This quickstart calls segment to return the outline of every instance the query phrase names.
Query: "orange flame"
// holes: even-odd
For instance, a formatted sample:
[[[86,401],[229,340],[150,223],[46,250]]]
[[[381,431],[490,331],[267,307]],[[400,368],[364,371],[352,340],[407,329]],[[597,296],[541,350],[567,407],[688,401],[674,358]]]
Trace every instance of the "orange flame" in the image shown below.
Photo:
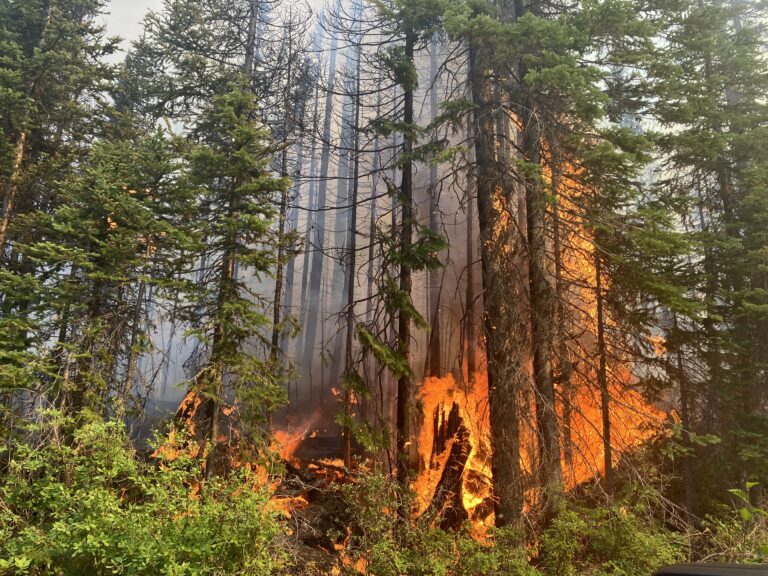
[[[444,472],[452,442],[458,441],[455,435],[439,453],[435,453],[435,445],[433,416],[440,422],[453,406],[457,406],[462,423],[469,433],[469,454],[462,474],[460,498],[476,536],[481,538],[493,523],[490,433],[487,388],[487,373],[478,373],[472,389],[459,385],[452,376],[425,379],[418,394],[427,420],[420,428],[418,435],[419,471],[413,485],[417,498],[415,514],[422,514],[432,503],[438,483]],[[599,393],[588,383],[580,382],[573,393],[570,426],[572,445],[570,462],[566,461],[564,449],[562,463],[566,488],[571,489],[603,474],[603,442]],[[643,398],[641,394],[628,384],[633,380],[630,371],[625,369],[610,389],[611,399],[612,445],[617,457],[647,440],[656,432],[665,414]],[[530,475],[534,473],[536,454],[536,432],[530,427],[525,427],[521,435],[521,468]],[[537,496],[533,489],[527,491],[528,507]],[[559,412],[562,417],[562,405]]]

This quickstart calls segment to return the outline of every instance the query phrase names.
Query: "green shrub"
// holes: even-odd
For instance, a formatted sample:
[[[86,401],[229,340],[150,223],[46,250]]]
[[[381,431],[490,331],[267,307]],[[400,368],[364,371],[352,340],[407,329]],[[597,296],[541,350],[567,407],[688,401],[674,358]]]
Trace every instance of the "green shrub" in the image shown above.
[[[435,518],[428,513],[416,520],[400,521],[396,511],[401,508],[408,509],[412,495],[403,492],[393,479],[379,475],[360,475],[355,483],[343,487],[343,496],[350,508],[351,516],[356,521],[345,552],[354,563],[363,559],[366,574],[379,576],[481,576],[535,576],[538,572],[527,563],[527,549],[505,543],[512,538],[503,531],[493,535],[495,546],[477,542],[465,528],[451,533],[436,526]]]
[[[246,471],[229,479],[207,480],[195,496],[191,488],[198,485],[199,465],[184,456],[172,462],[144,462],[132,451],[122,424],[93,419],[72,430],[73,422],[55,413],[47,413],[44,424],[29,432],[28,438],[35,438],[37,447],[29,441],[18,444],[0,482],[0,573],[38,575],[240,575],[263,575],[274,573],[283,562],[276,543],[281,527],[267,509],[267,490],[249,488],[256,484]],[[61,430],[72,429],[64,443]]]
[[[609,508],[586,509],[573,506],[560,514],[541,538],[540,562],[546,573],[559,576],[586,575],[647,576],[663,565],[680,561],[684,551],[682,536],[662,527],[650,517],[642,514],[630,505],[616,505]]]
[[[708,516],[703,523],[702,530],[697,534],[695,547],[699,557],[722,562],[753,563],[768,563],[768,511],[762,507],[752,503],[749,492],[758,483],[748,483],[745,489],[730,489],[733,500],[733,507],[726,509],[717,516]]]

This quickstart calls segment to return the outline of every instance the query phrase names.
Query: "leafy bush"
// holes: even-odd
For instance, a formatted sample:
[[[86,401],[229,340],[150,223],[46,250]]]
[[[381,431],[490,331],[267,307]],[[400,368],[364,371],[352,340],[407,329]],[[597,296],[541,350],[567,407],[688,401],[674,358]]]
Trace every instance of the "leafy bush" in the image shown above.
[[[749,482],[745,489],[731,489],[734,507],[716,516],[708,516],[703,523],[703,529],[696,537],[696,549],[701,557],[711,561],[749,563],[768,563],[768,511],[752,503],[748,492],[758,484]]]
[[[680,561],[684,550],[682,536],[664,528],[635,505],[627,504],[595,509],[573,507],[561,513],[542,536],[540,558],[542,566],[547,573],[560,576],[581,575],[647,576],[663,565]]]
[[[214,479],[198,484],[199,466],[183,456],[171,462],[148,463],[140,460],[130,447],[122,424],[93,419],[77,427],[56,413],[46,413],[43,424],[28,432],[29,440],[16,446],[0,483],[0,573],[39,575],[206,575],[271,574],[281,566],[281,556],[275,543],[281,528],[267,509],[268,492],[259,487],[247,471],[228,479]]]
[[[351,510],[351,516],[357,520],[345,549],[351,563],[366,573],[378,576],[449,576],[460,575],[464,576],[483,575],[536,576],[536,570],[528,565],[525,548],[504,544],[511,536],[503,532],[495,534],[496,546],[475,541],[467,530],[448,532],[435,526],[435,519],[428,513],[416,520],[403,521],[398,518],[398,509],[408,509],[412,495],[404,493],[396,482],[388,477],[374,474],[359,476],[355,483],[343,487],[343,495]]]

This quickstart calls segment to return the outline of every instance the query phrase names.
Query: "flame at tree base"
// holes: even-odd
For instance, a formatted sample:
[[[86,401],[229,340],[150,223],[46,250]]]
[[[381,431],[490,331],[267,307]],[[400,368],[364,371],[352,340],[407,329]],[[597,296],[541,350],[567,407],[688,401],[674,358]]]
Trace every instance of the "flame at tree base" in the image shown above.
[[[443,505],[450,501],[460,504],[476,536],[482,538],[494,521],[492,491],[491,456],[487,373],[477,373],[472,384],[460,383],[451,375],[440,378],[430,377],[425,379],[418,392],[423,417],[417,437],[419,464],[418,474],[412,486],[416,494],[414,514],[421,515],[438,501]],[[603,445],[600,397],[595,387],[580,383],[570,393],[569,435],[571,446],[563,449],[562,465],[567,490],[603,475]],[[658,432],[666,414],[645,400],[641,394],[626,383],[632,380],[628,372],[610,387],[612,432],[612,444],[616,458],[648,440]],[[521,464],[526,490],[526,508],[535,507],[537,495],[535,487],[537,446],[535,431],[524,423],[533,421],[533,407],[521,391],[521,406],[531,414],[521,416]],[[441,494],[445,489],[458,492],[451,495]],[[461,476],[446,485],[452,474]],[[562,401],[557,408],[562,420]],[[463,468],[449,471],[450,466]]]

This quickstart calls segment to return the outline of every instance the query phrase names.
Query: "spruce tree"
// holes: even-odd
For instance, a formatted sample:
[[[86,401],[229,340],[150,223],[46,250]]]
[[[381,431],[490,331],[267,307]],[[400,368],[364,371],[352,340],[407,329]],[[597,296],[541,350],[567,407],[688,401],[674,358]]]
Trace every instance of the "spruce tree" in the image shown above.
[[[149,302],[167,302],[186,285],[182,277],[189,269],[190,262],[186,257],[192,239],[186,225],[193,212],[193,198],[180,173],[178,143],[159,131],[150,134],[134,133],[132,139],[105,140],[94,145],[81,169],[56,184],[59,206],[50,212],[41,210],[19,217],[20,225],[35,232],[35,239],[27,243],[17,242],[14,250],[34,268],[30,273],[3,273],[2,288],[7,297],[0,325],[12,337],[4,341],[0,355],[5,358],[2,385],[6,392],[25,389],[28,403],[50,403],[74,414],[85,407],[107,415],[141,405],[152,382],[144,381],[137,369],[138,356],[153,349],[149,337],[155,317],[148,315]]]
[[[113,73],[112,67],[103,59],[116,50],[116,39],[106,39],[100,22],[105,0],[10,0],[0,4],[0,81],[3,87],[0,103],[4,111],[0,125],[0,258],[6,266],[7,244],[13,234],[11,226],[15,216],[57,202],[50,183],[71,168],[72,164],[81,158],[88,136],[99,130],[100,110]]]
[[[276,264],[276,238],[273,229],[275,199],[289,188],[290,180],[271,173],[269,166],[278,150],[271,141],[269,133],[257,119],[257,107],[253,96],[247,88],[239,86],[226,95],[216,97],[195,128],[202,141],[190,154],[192,181],[199,186],[199,210],[196,221],[201,242],[199,287],[191,302],[189,317],[194,333],[206,350],[191,384],[192,390],[204,400],[206,417],[205,440],[211,444],[207,454],[206,475],[214,474],[221,431],[220,423],[227,385],[235,392],[243,422],[258,432],[269,416],[284,400],[278,367],[269,361],[271,354],[270,321],[261,296],[248,279],[263,277],[273,272]]]

